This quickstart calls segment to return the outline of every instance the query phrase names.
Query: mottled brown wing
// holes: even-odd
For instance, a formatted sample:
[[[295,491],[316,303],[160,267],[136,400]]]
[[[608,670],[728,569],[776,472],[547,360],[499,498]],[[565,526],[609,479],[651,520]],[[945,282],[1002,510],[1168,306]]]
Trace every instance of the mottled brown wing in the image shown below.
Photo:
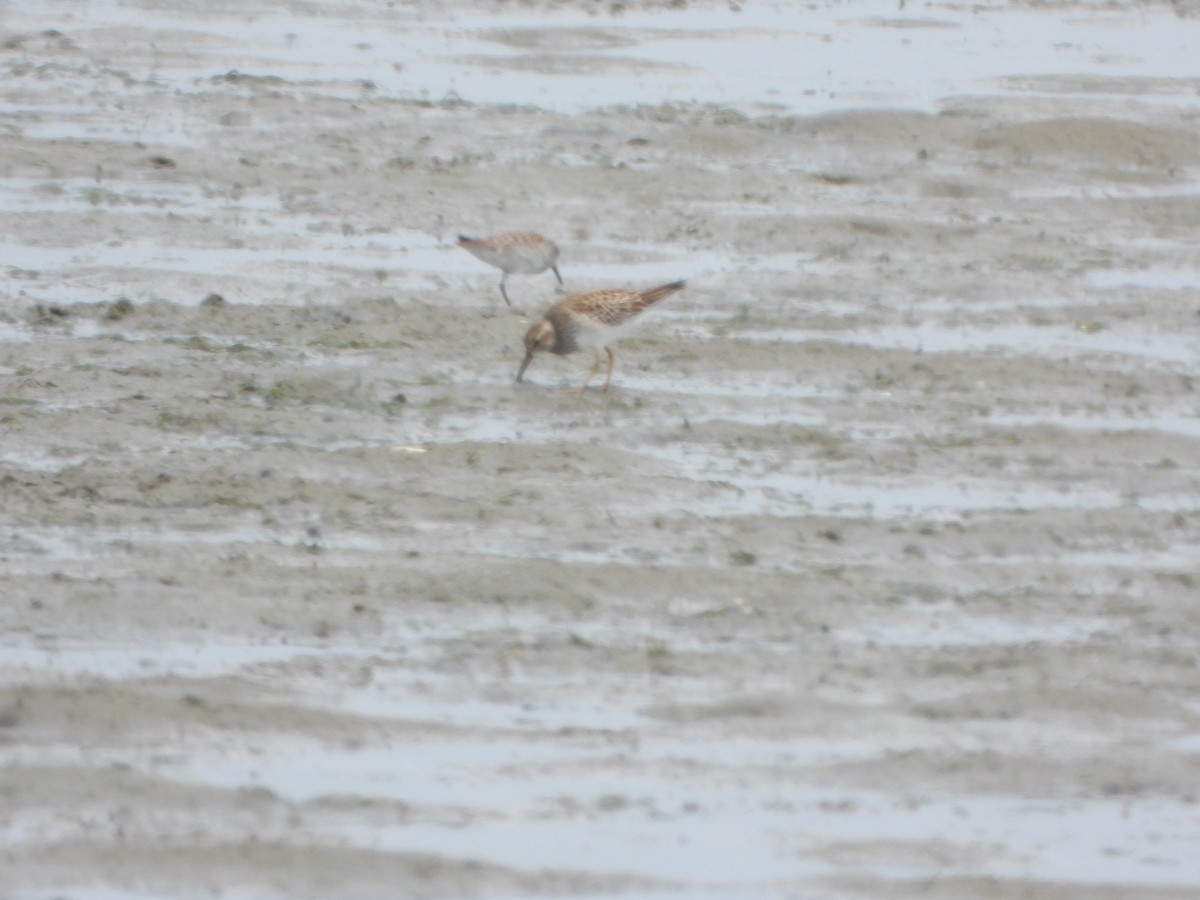
[[[489,241],[498,249],[528,249],[541,250],[548,242],[545,238],[538,234],[530,232],[512,232],[493,236]]]
[[[586,292],[562,301],[562,305],[573,314],[589,318],[603,325],[614,326],[622,323],[643,310],[646,305],[639,292],[624,290],[607,289]]]

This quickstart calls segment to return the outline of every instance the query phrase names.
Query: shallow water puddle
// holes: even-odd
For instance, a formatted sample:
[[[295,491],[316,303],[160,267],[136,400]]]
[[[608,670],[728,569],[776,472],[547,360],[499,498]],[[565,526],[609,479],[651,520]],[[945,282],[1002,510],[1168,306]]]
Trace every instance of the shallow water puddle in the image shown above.
[[[590,799],[590,805],[599,808],[566,823],[552,816],[505,817],[503,821],[474,823],[464,829],[424,824],[399,827],[330,827],[321,831],[328,837],[349,840],[361,846],[397,851],[434,853],[452,857],[505,863],[524,870],[535,871],[566,865],[574,870],[599,874],[623,874],[689,885],[707,894],[718,890],[736,896],[770,889],[776,881],[835,873],[835,868],[817,859],[807,860],[778,850],[776,836],[757,825],[752,816],[662,811],[638,797],[627,801],[620,793]],[[606,810],[608,803],[623,806],[628,802],[632,809]],[[704,791],[696,793],[703,804]],[[696,801],[680,800],[680,806]]]
[[[670,878],[686,873],[686,884],[737,884],[742,890],[769,889],[774,881],[853,869],[825,861],[824,841],[854,842],[870,849],[872,841],[918,847],[923,840],[981,849],[979,865],[959,867],[976,875],[1005,878],[1035,877],[1066,883],[1096,880],[1148,885],[1198,885],[1200,878],[1189,865],[1192,843],[1200,834],[1185,804],[1164,803],[1128,818],[1124,803],[1036,803],[1019,799],[958,797],[950,801],[915,801],[892,795],[753,788],[740,798],[699,784],[677,790],[622,777],[602,783],[583,776],[568,787],[596,789],[584,806],[602,805],[607,797],[628,797],[628,809],[590,814],[587,821],[524,820],[476,823],[464,829],[425,825],[331,830],[388,849],[417,849],[459,857],[501,861],[532,869],[567,863],[578,870]],[[920,878],[945,874],[941,867],[923,861],[890,867],[892,876]],[[1005,851],[993,860],[982,850],[1004,845]],[[1159,838],[1165,828],[1180,830]]]
[[[799,268],[803,259],[801,255],[784,254],[772,256],[738,257],[678,250],[667,260],[635,260],[610,263],[582,262],[563,263],[564,276],[569,273],[573,279],[590,279],[597,283],[604,282],[620,285],[634,285],[680,279],[701,279],[706,276],[750,271],[793,272]],[[654,255],[661,255],[665,248],[661,245],[648,252]]]
[[[1119,331],[1091,331],[1063,326],[1001,325],[946,325],[938,323],[927,323],[915,326],[891,326],[884,332],[858,331],[848,333],[797,329],[778,329],[767,331],[746,330],[733,333],[728,339],[792,343],[829,342],[922,352],[953,352],[1008,351],[1045,354],[1110,354],[1131,357],[1140,364],[1150,361],[1171,365],[1195,363],[1200,357],[1200,340],[1188,335],[1136,334],[1125,326]]]
[[[1008,567],[1018,568],[1029,565],[1051,563],[1056,567],[1071,568],[1098,573],[1108,569],[1170,572],[1200,569],[1200,545],[1179,544],[1159,549],[1129,550],[1118,548],[1106,550],[1065,550],[1055,547],[1047,550],[1044,555],[1030,554],[1014,554],[1001,556],[943,557],[931,553],[928,559],[941,565],[952,566],[958,565]],[[1200,509],[1200,496],[1195,501]]]
[[[820,413],[797,410],[794,400],[822,398],[826,393],[820,386],[796,381],[790,383],[777,379],[752,376],[732,376],[715,379],[704,375],[702,362],[696,374],[667,373],[657,374],[642,372],[633,367],[614,375],[614,382],[620,379],[619,387],[649,393],[701,398],[708,400],[726,399],[730,402],[725,409],[713,409],[710,404],[703,414],[693,418],[681,410],[681,423],[684,416],[693,424],[708,421],[736,420],[738,416],[752,417],[756,414],[745,409],[745,400],[771,400],[769,405],[776,414],[769,420],[775,424],[798,424],[821,426],[825,424],[825,416]]]
[[[780,461],[739,453],[737,459],[719,458],[698,449],[659,445],[639,447],[639,452],[675,464],[684,476],[730,490],[737,496],[701,500],[687,511],[787,515],[865,515],[882,520],[914,516],[952,519],[976,510],[1099,509],[1125,505],[1120,492],[1095,488],[1043,487],[1018,482],[1000,483],[958,477],[954,482],[911,483],[903,480],[851,482],[813,472],[786,471]]]
[[[1144,417],[1066,413],[1018,414],[990,413],[986,420],[989,424],[1004,427],[1019,427],[1046,426],[1087,431],[1113,432],[1144,431],[1154,431],[1200,439],[1200,410],[1193,413],[1165,413]]]
[[[131,889],[110,888],[85,885],[66,885],[57,887],[54,891],[46,893],[45,897],[50,898],[64,897],[73,900],[161,900],[161,893],[147,893]]]
[[[337,746],[296,742],[271,748],[270,741],[250,747],[203,748],[188,760],[162,766],[159,773],[179,780],[232,789],[248,786],[263,787],[292,802],[306,802],[330,796],[359,797],[394,800],[412,804],[482,809],[493,804],[503,806],[518,799],[508,782],[537,780],[518,773],[528,769],[535,773],[549,764],[584,761],[612,754],[602,743],[588,742],[571,748],[555,742],[493,735],[482,738],[435,739],[388,746],[346,749]]]
[[[97,292],[93,285],[46,284],[52,275],[61,278],[108,270],[169,270],[172,274],[207,275],[224,279],[242,276],[273,285],[288,285],[300,269],[333,285],[345,273],[361,273],[362,286],[377,285],[388,291],[444,286],[445,278],[462,279],[470,284],[469,294],[482,290],[481,283],[494,281],[495,270],[469,256],[454,241],[418,231],[386,230],[346,234],[327,221],[288,214],[272,216],[269,225],[257,217],[236,223],[237,234],[253,235],[276,246],[254,248],[170,245],[121,242],[65,247],[22,244],[0,244],[0,256],[38,274],[37,283],[52,291],[55,302],[71,302],[72,294],[79,294],[79,302],[95,302]],[[664,244],[638,248],[637,259],[609,262],[589,262],[571,258],[571,246],[564,244],[563,272],[570,292],[605,286],[637,285],[744,270],[748,266],[756,270],[792,271],[799,259],[790,255],[746,261],[715,254],[698,254]],[[150,205],[115,207],[131,215],[154,215],[160,206],[181,204],[184,214],[237,216],[276,211],[278,201],[265,196],[253,200],[199,197],[194,190],[181,189],[173,200],[169,194],[136,202]],[[46,208],[43,199],[15,193],[7,198],[0,196],[0,209]],[[241,303],[280,302],[279,297],[249,291],[234,298]],[[676,320],[695,322],[705,317],[703,310],[673,314]],[[203,296],[171,296],[171,301],[187,306],[198,304]],[[160,191],[160,186],[127,185],[129,191]],[[121,279],[115,275],[107,293],[114,297]],[[85,201],[61,200],[68,206],[92,207]],[[549,305],[553,298],[530,307],[531,313]],[[458,288],[445,294],[448,301],[458,294]],[[325,302],[336,303],[336,294]]]
[[[353,249],[344,247],[308,246],[302,248],[284,247],[262,250],[242,248],[187,247],[178,245],[164,247],[160,242],[142,245],[130,244],[84,248],[31,247],[27,245],[0,245],[0,254],[8,253],[8,259],[19,260],[22,266],[44,272],[87,271],[99,268],[165,270],[175,273],[228,276],[239,271],[260,274],[263,266],[287,267],[324,273],[331,277],[342,271],[387,269],[394,264],[395,252],[381,246]],[[438,271],[430,261],[443,258],[441,251],[421,256],[426,267],[417,283],[426,287],[428,274]],[[464,272],[467,266],[456,261],[440,267],[443,272]],[[185,305],[199,303],[202,297],[171,299]],[[393,272],[414,277],[414,267],[400,267]],[[274,272],[275,279],[291,277],[288,272]],[[364,284],[376,281],[373,275]]]
[[[353,566],[382,556],[390,559],[413,550],[432,557],[446,552],[447,542],[461,533],[461,525],[410,520],[404,532],[383,536],[372,533],[327,530],[315,539],[299,526],[285,530],[247,525],[225,528],[133,528],[118,530],[68,528],[25,533],[8,551],[7,566],[10,572],[38,571],[67,564],[84,565],[79,576],[98,560],[122,560],[157,547],[183,547],[249,548],[275,565],[303,568],[313,566],[313,553],[320,552],[323,566]],[[544,528],[528,526],[518,529],[495,529],[473,535],[469,544],[458,548],[479,556],[515,559],[547,559],[560,562],[605,563],[616,561],[644,562],[639,549],[573,549],[547,546]],[[684,561],[664,554],[654,556],[658,564],[680,564]]]
[[[193,91],[196,80],[237,68],[292,80],[292,89],[313,90],[296,82],[318,82],[323,92],[335,95],[357,92],[365,82],[397,96],[439,100],[450,92],[472,103],[533,105],[568,113],[623,104],[655,104],[694,98],[750,111],[765,108],[812,114],[850,107],[900,107],[935,110],[942,99],[971,91],[1028,93],[1029,85],[1009,79],[1030,73],[1071,75],[1097,68],[1111,76],[1192,77],[1192,50],[1200,41],[1200,22],[1167,14],[1058,11],[995,14],[991,10],[942,8],[935,19],[900,13],[885,17],[847,17],[841,7],[744,7],[654,11],[626,10],[619,20],[608,21],[568,10],[552,14],[426,18],[333,17],[231,16],[210,15],[198,21],[106,5],[77,7],[67,32],[77,41],[90,42],[89,29],[121,25],[176,35],[185,29],[196,33],[190,56],[174,61],[168,53],[132,59],[123,67],[136,76],[152,75],[173,89]],[[587,47],[588,66],[570,61],[580,50],[568,41],[565,55],[555,54],[557,31],[601,36],[619,32],[620,41]],[[143,124],[143,131],[165,141],[197,138],[203,130],[168,118]],[[95,122],[80,135],[127,137],[129,127]],[[494,38],[520,31],[539,39],[527,53]],[[13,15],[31,15],[36,8],[27,0],[14,4]]]
[[[396,689],[399,679],[379,678],[370,691],[364,690],[350,695],[342,694],[335,700],[318,700],[318,707],[383,719],[456,727],[483,728],[537,732],[559,729],[594,730],[616,730],[632,728],[644,723],[644,717],[630,709],[598,702],[592,698],[581,704],[578,700],[555,703],[538,700],[520,704],[423,695],[412,691],[402,693]],[[428,686],[428,675],[405,680]]]
[[[83,677],[123,681],[175,676],[196,678],[237,675],[293,691],[293,702],[312,708],[385,720],[433,723],[449,726],[547,731],[569,729],[610,732],[645,724],[647,719],[639,710],[605,699],[604,683],[594,681],[588,699],[580,701],[576,678],[553,679],[522,675],[520,648],[545,640],[581,640],[592,646],[620,650],[661,644],[677,652],[726,651],[726,640],[706,638],[642,620],[601,620],[487,610],[446,620],[390,620],[384,641],[327,641],[312,643],[169,642],[153,647],[119,641],[40,637],[0,644],[0,669],[29,678],[55,681]],[[493,700],[464,688],[461,677],[436,670],[459,642],[497,642],[507,647],[509,672],[504,679],[504,696]],[[320,674],[291,664],[320,660]],[[683,692],[689,683],[679,677],[675,692]],[[698,684],[693,688],[698,697],[706,690]],[[615,694],[623,684],[617,680],[611,686]]]
[[[0,458],[0,465],[7,466],[28,471],[56,473],[75,466],[85,463],[94,458],[93,454],[81,454],[61,455],[51,452],[40,454],[29,453],[19,454],[7,454]]]
[[[119,644],[76,641],[40,640],[33,642],[0,644],[0,668],[25,677],[38,676],[54,679],[88,676],[117,680],[175,675],[196,677],[229,674],[260,666],[310,657],[328,658],[332,650],[327,646],[304,646],[289,644],[255,644],[211,642],[166,644],[151,648],[141,644]]]
[[[1144,288],[1167,291],[1200,291],[1200,270],[1160,269],[1128,270],[1115,269],[1091,271],[1088,276],[1088,282],[1098,289]]]
[[[228,788],[263,787],[286,799],[303,802],[331,796],[393,799],[417,806],[415,821],[395,825],[322,822],[313,826],[321,835],[365,847],[487,861],[529,869],[556,867],[666,878],[685,876],[691,884],[730,882],[747,887],[842,867],[821,861],[825,842],[922,844],[931,841],[991,850],[965,869],[975,875],[1167,885],[1200,885],[1200,873],[1188,866],[1200,827],[1189,804],[1162,800],[1130,805],[1122,800],[1042,800],[986,795],[925,796],[791,786],[788,769],[740,767],[730,770],[664,764],[653,740],[642,740],[639,749],[617,749],[602,740],[579,741],[573,748],[498,737],[493,740],[428,741],[356,750],[289,744],[272,751],[259,745],[248,755],[227,746],[213,754],[214,747],[185,762],[153,766],[157,775]],[[421,806],[459,811],[454,825],[422,822]],[[919,852],[910,866],[896,862],[893,875],[917,877],[931,870]],[[768,745],[786,753],[787,743]]]
[[[68,527],[53,529],[28,529],[20,536],[25,549],[21,555],[32,558],[42,557],[56,561],[73,561],[128,556],[140,546],[161,544],[187,546],[257,545],[261,547],[306,547],[314,541],[300,528],[281,531],[245,524],[240,526],[221,528],[202,527],[193,529],[171,528],[131,528],[117,529]],[[367,536],[340,535],[341,549],[377,552],[391,546]]]
[[[1036,644],[1064,644],[1087,641],[1110,628],[1112,624],[1102,619],[1075,620],[1067,622],[1050,622],[1020,623],[993,617],[967,616],[957,607],[924,611],[919,615],[910,615],[905,621],[882,624],[863,621],[855,629],[839,632],[839,637],[850,642],[912,648],[938,648],[971,647]]]
[[[0,182],[0,211],[32,211],[55,214],[68,213],[151,216],[159,214],[177,217],[206,216],[224,212],[279,212],[280,202],[267,196],[239,196],[236,200],[228,196],[214,196],[198,185],[152,181],[142,182],[84,179],[60,179],[8,178]],[[20,255],[9,255],[6,260],[20,259]],[[25,244],[21,244],[22,251],[31,249]]]
[[[20,134],[25,140],[46,141],[106,141],[125,142],[134,141],[161,148],[189,149],[203,144],[208,137],[219,132],[220,126],[211,121],[206,127],[194,121],[185,121],[181,116],[163,115],[140,116],[135,121],[111,115],[112,107],[96,112],[79,114],[77,99],[58,107],[48,107],[38,111],[39,120],[24,122],[20,127]],[[92,78],[81,78],[77,84],[79,95],[85,95],[95,87]]]
[[[371,849],[429,853],[531,869],[570,867],[579,871],[624,873],[704,884],[731,883],[746,891],[782,879],[842,871],[841,864],[824,862],[826,842],[914,847],[911,864],[896,860],[890,868],[892,877],[923,877],[943,871],[930,865],[920,846],[931,841],[981,851],[957,869],[973,875],[1006,878],[1034,877],[1051,881],[1200,886],[1200,872],[1189,865],[1200,827],[1189,803],[1165,800],[1038,800],[997,795],[916,795],[794,786],[820,773],[772,765],[729,769],[671,765],[676,744],[643,739],[636,748],[591,736],[572,745],[498,737],[485,739],[429,740],[356,749],[302,742],[194,743],[172,759],[149,747],[143,760],[98,748],[86,753],[76,746],[40,747],[37,764],[89,766],[120,762],[152,775],[232,790],[263,788],[286,800],[302,804],[327,798],[391,799],[412,805],[404,824],[343,822],[326,816],[308,826],[321,837]],[[843,749],[830,744],[828,754],[804,752],[799,757],[837,762]],[[5,764],[22,763],[24,754],[15,749],[0,752]],[[767,753],[787,754],[793,743],[764,743]],[[430,813],[444,820],[452,810],[454,823],[432,824]],[[705,760],[703,744],[688,744]]]
[[[1193,754],[1200,754],[1200,731],[1177,739],[1171,742],[1171,746],[1183,752]]]

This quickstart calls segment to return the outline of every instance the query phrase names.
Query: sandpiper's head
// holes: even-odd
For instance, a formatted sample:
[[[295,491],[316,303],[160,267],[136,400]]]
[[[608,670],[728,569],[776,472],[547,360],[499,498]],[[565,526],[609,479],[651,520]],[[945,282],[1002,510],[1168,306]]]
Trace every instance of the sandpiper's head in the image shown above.
[[[557,340],[554,325],[546,318],[529,327],[524,339],[526,354],[518,372],[516,380],[521,382],[526,369],[536,353],[549,351],[554,347]]]

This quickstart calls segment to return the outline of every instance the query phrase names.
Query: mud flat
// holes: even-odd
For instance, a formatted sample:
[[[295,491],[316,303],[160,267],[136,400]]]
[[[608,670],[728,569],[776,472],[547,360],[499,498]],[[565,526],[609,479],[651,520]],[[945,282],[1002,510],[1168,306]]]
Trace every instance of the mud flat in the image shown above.
[[[38,4],[17,0],[0,21],[0,897],[413,896],[1182,897],[1200,892],[1200,396],[1200,80],[1193,75],[1200,25],[1183,4],[875,7],[660,4]],[[491,271],[453,245],[458,232],[538,228],[558,240],[569,290],[689,280],[619,351],[613,394],[568,395],[590,360],[539,358],[516,386],[522,331],[557,295],[552,275],[509,278],[510,311]]]

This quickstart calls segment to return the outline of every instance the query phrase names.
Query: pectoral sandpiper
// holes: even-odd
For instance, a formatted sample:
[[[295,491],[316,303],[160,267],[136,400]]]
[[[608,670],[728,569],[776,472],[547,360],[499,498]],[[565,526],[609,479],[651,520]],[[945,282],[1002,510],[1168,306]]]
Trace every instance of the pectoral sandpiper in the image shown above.
[[[634,323],[640,314],[652,305],[683,288],[686,283],[682,280],[641,291],[621,290],[597,290],[573,295],[551,306],[542,320],[531,326],[525,336],[526,355],[517,374],[517,382],[522,381],[524,373],[536,353],[543,352],[566,355],[588,347],[595,352],[594,365],[577,392],[582,393],[601,367],[602,359],[599,351],[602,347],[608,356],[608,370],[604,390],[609,391],[615,358],[612,346]]]

